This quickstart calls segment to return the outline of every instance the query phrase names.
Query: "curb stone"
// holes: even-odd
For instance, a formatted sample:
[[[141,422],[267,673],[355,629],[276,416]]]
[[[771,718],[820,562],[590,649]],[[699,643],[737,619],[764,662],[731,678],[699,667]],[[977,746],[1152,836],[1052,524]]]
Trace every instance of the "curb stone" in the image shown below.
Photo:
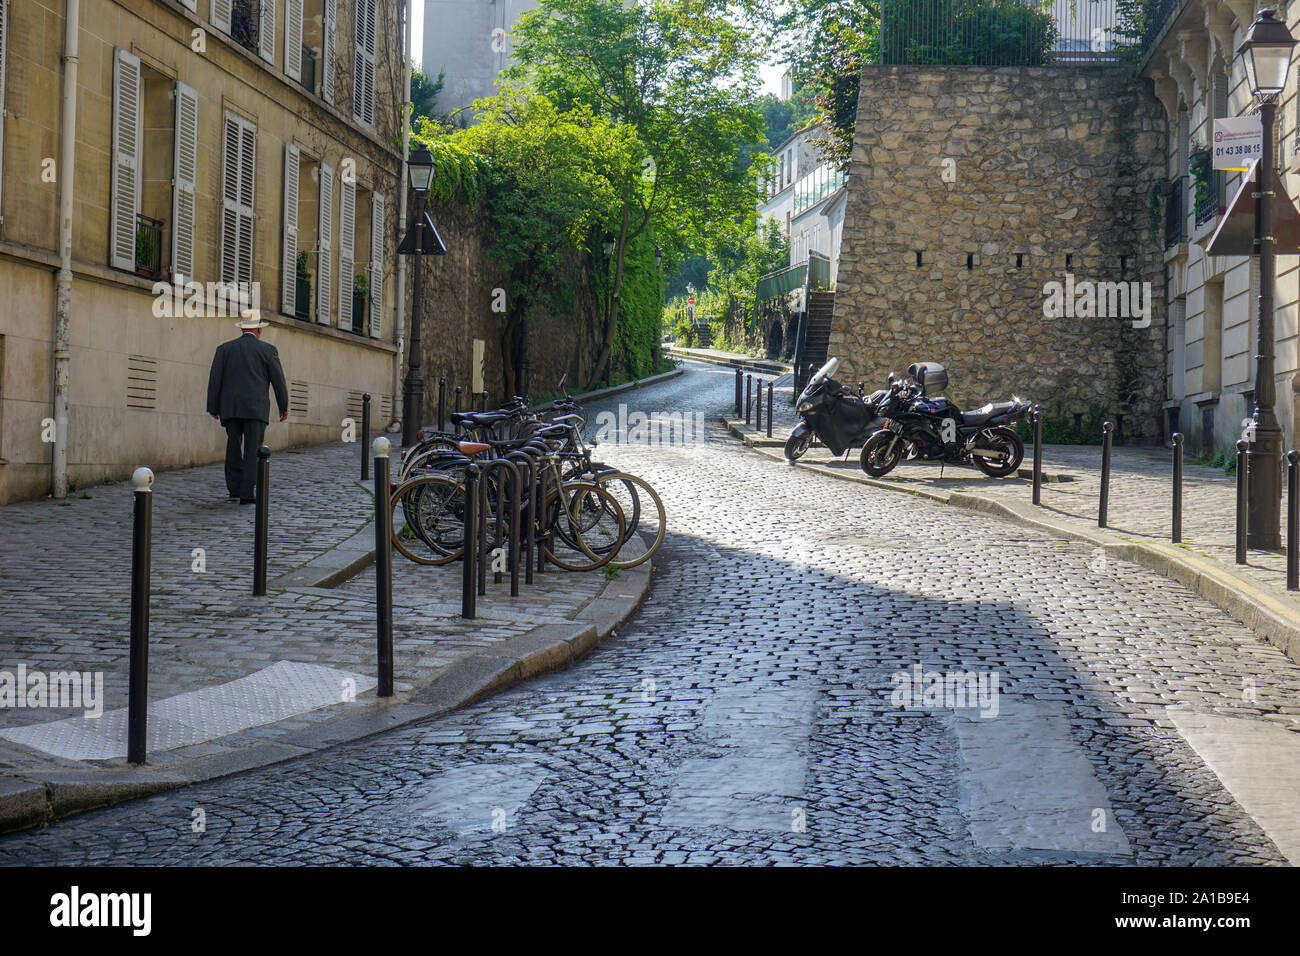
[[[816,473],[897,493],[903,493],[971,511],[987,514],[1093,545],[1114,558],[1137,564],[1170,578],[1191,589],[1277,647],[1290,659],[1300,664],[1300,611],[1282,602],[1257,584],[1211,561],[1159,541],[1127,541],[1104,529],[1086,530],[1059,523],[1028,502],[998,500],[969,492],[946,492],[914,487],[819,467]],[[724,415],[722,419],[731,433],[758,454],[786,463],[782,452],[751,441],[748,428]]]
[[[171,762],[160,761],[138,768],[122,765],[90,769],[64,761],[46,768],[18,768],[0,778],[0,833],[51,823],[69,815],[265,767],[377,734],[462,707],[541,675],[573,666],[620,626],[641,606],[650,590],[653,569],[649,562],[607,581],[600,592],[570,622],[543,624],[491,647],[464,654],[415,687],[399,684],[399,692],[387,701],[369,700],[360,713],[350,713],[305,729],[288,732],[267,743]],[[367,561],[331,569],[318,564],[311,580],[331,580],[335,586],[373,561],[373,547]],[[373,531],[369,525],[348,540],[353,541]]]

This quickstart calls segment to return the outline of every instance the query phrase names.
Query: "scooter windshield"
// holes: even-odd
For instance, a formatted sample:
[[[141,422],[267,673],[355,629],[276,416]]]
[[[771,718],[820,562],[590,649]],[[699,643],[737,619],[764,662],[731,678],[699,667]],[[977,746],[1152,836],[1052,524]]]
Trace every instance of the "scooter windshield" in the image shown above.
[[[818,384],[822,381],[834,374],[838,367],[839,361],[837,357],[831,357],[822,368],[817,371],[809,381],[809,386]]]

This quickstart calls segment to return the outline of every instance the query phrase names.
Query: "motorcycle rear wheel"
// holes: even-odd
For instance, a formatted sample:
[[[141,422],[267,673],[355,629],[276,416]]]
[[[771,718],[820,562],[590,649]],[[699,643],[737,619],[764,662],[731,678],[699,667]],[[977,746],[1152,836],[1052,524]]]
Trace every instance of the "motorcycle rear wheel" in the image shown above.
[[[802,457],[812,445],[815,436],[810,428],[801,433],[792,433],[785,444],[784,453],[787,460],[795,461]]]
[[[994,431],[991,441],[981,446],[1003,453],[1002,460],[980,457],[975,457],[976,467],[989,477],[1002,478],[1015,473],[1022,463],[1024,456],[1024,445],[1018,435],[1009,428],[999,428]]]
[[[896,466],[902,457],[906,444],[901,437],[891,432],[882,432],[871,436],[863,446],[860,456],[860,464],[864,472],[872,477],[883,477]]]

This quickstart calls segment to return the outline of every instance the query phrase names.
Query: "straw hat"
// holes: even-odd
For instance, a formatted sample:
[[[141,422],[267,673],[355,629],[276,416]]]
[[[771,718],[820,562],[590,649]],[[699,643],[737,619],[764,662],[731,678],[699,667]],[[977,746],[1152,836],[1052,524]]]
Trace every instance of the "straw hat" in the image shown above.
[[[269,323],[261,319],[260,314],[260,310],[251,310],[244,313],[245,317],[238,323],[238,327],[242,330],[253,330],[268,327]]]

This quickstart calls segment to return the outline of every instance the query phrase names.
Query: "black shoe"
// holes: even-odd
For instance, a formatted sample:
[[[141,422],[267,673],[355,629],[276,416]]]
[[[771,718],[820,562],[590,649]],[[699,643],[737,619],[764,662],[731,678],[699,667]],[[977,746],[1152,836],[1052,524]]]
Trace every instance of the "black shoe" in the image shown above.
[[[227,503],[234,503],[239,500],[237,495],[233,494],[226,496],[225,501]]]
[[[247,504],[255,504],[257,499],[255,498],[240,498],[239,501],[240,505]]]

